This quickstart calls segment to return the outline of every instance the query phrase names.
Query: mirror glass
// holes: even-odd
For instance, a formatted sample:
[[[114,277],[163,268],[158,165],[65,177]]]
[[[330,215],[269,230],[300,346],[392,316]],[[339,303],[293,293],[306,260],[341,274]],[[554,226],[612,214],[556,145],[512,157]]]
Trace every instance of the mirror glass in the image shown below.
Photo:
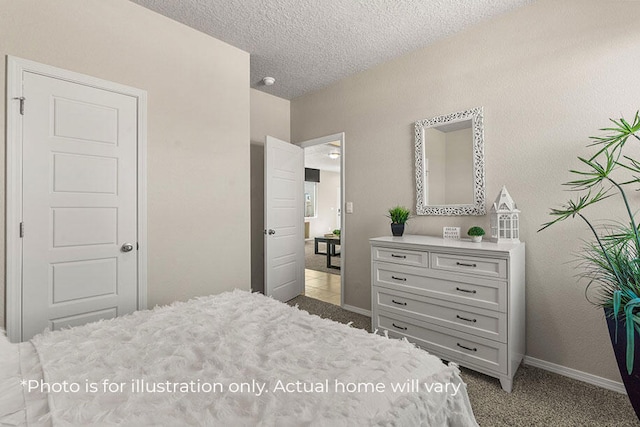
[[[416,161],[417,215],[485,215],[484,167],[482,107],[472,109],[419,121],[415,123],[416,143]]]
[[[305,205],[304,203],[305,218],[313,218],[317,217],[317,183],[305,181],[304,184],[304,197]]]

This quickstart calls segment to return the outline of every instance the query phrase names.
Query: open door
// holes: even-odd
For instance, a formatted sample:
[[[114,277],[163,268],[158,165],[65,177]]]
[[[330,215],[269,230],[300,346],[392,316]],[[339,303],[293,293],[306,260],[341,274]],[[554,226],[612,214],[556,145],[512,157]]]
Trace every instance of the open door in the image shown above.
[[[267,135],[265,143],[265,165],[264,169],[265,197],[265,231],[265,294],[281,301],[288,301],[304,292],[304,219],[303,204],[304,182],[304,157],[302,148]]]

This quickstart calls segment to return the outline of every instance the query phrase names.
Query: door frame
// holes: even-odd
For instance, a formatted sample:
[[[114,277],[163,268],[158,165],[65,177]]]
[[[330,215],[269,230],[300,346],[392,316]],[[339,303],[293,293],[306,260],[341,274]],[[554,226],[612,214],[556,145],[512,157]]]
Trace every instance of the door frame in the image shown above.
[[[340,266],[341,288],[340,297],[340,306],[344,308],[344,289],[346,270],[346,246],[347,239],[346,226],[345,177],[345,144],[346,140],[345,136],[345,132],[338,133],[321,137],[303,141],[295,144],[303,148],[324,144],[336,141],[340,141],[340,149],[341,153],[340,160],[340,207],[341,211],[340,226],[341,233]]]
[[[20,236],[20,225],[23,216],[22,197],[23,182],[22,177],[22,118],[19,101],[22,96],[23,74],[27,72],[126,95],[137,99],[137,238],[138,245],[137,256],[138,271],[137,284],[137,310],[147,309],[147,184],[146,175],[147,123],[147,92],[143,90],[20,58],[7,54],[6,113],[6,173],[5,244],[5,279],[6,293],[5,312],[7,337],[13,342],[22,341],[22,260],[23,242]],[[25,109],[28,109],[28,100],[25,100]]]

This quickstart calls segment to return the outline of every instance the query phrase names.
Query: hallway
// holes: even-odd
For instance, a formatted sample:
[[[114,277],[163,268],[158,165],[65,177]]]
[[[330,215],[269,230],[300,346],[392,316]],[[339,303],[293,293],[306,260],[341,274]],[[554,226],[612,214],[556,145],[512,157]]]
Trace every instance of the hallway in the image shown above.
[[[340,300],[341,276],[313,270],[305,269],[305,296],[317,299],[329,303],[340,306]]]

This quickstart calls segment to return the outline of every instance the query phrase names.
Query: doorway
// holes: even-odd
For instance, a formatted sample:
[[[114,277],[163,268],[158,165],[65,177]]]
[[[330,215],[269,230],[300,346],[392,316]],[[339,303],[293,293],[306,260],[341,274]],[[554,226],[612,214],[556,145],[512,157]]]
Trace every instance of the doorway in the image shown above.
[[[344,216],[342,211],[344,204],[344,132],[303,142],[299,145],[304,149],[305,173],[305,295],[329,303],[341,306],[343,302],[344,269],[345,265],[344,252]]]

